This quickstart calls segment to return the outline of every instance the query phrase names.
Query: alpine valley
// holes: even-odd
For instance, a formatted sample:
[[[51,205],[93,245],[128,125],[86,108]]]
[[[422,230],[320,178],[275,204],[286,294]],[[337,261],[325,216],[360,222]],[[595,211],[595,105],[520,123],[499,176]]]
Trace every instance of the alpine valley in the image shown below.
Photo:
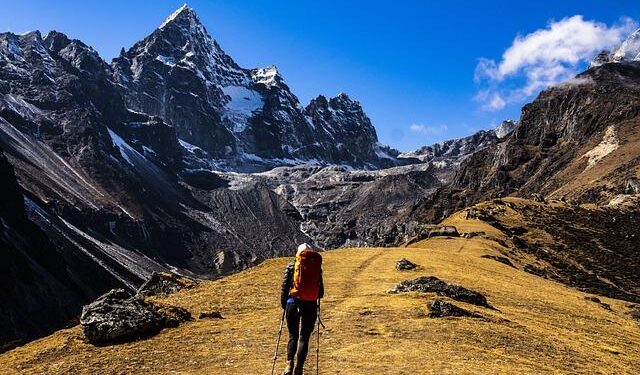
[[[5,351],[76,323],[83,306],[115,287],[135,292],[151,275],[171,273],[208,283],[278,257],[289,256],[298,243],[310,241],[326,249],[376,247],[404,254],[407,246],[430,248],[429,238],[464,237],[478,249],[493,248],[491,256],[524,275],[522,280],[545,278],[577,290],[634,303],[640,302],[640,251],[640,92],[640,30],[632,34],[617,51],[600,53],[586,70],[568,82],[550,87],[523,108],[519,120],[505,120],[498,127],[402,153],[380,143],[375,128],[359,102],[343,92],[332,98],[319,95],[303,106],[276,67],[242,68],[209,34],[193,9],[185,5],[167,18],[158,28],[107,64],[91,46],[58,32],[0,33],[0,280],[0,349]],[[339,262],[338,255],[362,257],[357,250],[331,252],[330,262]],[[434,245],[440,258],[455,250],[444,243]],[[456,259],[455,267],[476,262]]]

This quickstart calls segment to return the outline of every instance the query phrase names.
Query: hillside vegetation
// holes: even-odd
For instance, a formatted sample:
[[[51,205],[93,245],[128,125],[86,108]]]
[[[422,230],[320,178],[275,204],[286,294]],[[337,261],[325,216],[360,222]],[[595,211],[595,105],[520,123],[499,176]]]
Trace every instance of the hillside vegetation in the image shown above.
[[[634,374],[640,366],[640,322],[633,317],[634,306],[631,302],[589,294],[525,271],[521,265],[535,262],[535,254],[522,254],[509,265],[506,261],[513,240],[494,225],[461,212],[446,221],[457,226],[463,238],[437,237],[417,242],[409,247],[335,250],[324,254],[324,265],[326,297],[323,301],[323,320],[327,327],[321,334],[320,373],[328,374]],[[206,281],[193,288],[165,297],[153,297],[156,301],[189,309],[195,319],[174,329],[166,329],[153,337],[130,343],[99,347],[86,343],[79,326],[64,330],[1,355],[0,367],[10,374],[127,374],[131,373],[184,374],[266,374],[270,371],[280,315],[278,300],[280,278],[288,257],[267,261],[249,270],[215,281]],[[419,293],[389,294],[388,290],[400,282],[421,276],[433,276],[483,294],[495,310],[438,297],[477,314],[473,317],[428,318],[428,305],[437,295]],[[395,262],[404,257],[419,265],[417,270],[399,271],[394,268]],[[219,311],[225,319],[197,319],[202,311]],[[315,372],[315,335],[306,372]],[[508,198],[507,203],[523,207],[536,203]],[[280,346],[279,372],[284,364],[284,345]]]

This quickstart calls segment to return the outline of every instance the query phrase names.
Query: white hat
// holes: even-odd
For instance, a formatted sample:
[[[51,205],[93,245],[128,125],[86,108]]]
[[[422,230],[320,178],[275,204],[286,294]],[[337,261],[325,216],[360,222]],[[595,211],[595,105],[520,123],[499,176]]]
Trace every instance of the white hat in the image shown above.
[[[312,245],[305,243],[303,243],[298,246],[297,253],[298,254],[305,250],[318,251]]]

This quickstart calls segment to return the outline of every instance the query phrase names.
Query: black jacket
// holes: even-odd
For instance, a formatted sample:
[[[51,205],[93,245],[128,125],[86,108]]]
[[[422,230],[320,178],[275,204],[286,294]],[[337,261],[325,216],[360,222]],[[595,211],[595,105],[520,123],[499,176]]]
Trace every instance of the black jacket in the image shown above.
[[[286,305],[293,282],[293,277],[294,271],[295,261],[290,262],[285,269],[282,283],[281,292],[281,307],[286,309]],[[320,277],[318,296],[319,298],[323,298],[324,294],[324,289],[322,273],[321,272]]]

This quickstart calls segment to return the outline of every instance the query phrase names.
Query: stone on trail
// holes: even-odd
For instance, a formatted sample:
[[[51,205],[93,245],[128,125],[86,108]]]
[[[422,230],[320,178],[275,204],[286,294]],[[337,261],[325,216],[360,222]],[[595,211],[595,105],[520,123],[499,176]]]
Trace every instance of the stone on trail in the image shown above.
[[[488,303],[485,297],[479,293],[457,285],[451,284],[441,280],[434,276],[424,276],[410,280],[405,280],[389,291],[389,293],[393,293],[412,292],[412,291],[425,293],[432,292],[451,298],[455,300],[472,304],[483,307],[492,308]]]
[[[429,318],[452,317],[480,317],[479,315],[465,309],[459,307],[449,302],[445,301],[441,299],[434,299],[429,305]]]
[[[415,269],[419,266],[405,258],[400,258],[396,263],[395,268],[400,271],[405,270],[411,270]]]

